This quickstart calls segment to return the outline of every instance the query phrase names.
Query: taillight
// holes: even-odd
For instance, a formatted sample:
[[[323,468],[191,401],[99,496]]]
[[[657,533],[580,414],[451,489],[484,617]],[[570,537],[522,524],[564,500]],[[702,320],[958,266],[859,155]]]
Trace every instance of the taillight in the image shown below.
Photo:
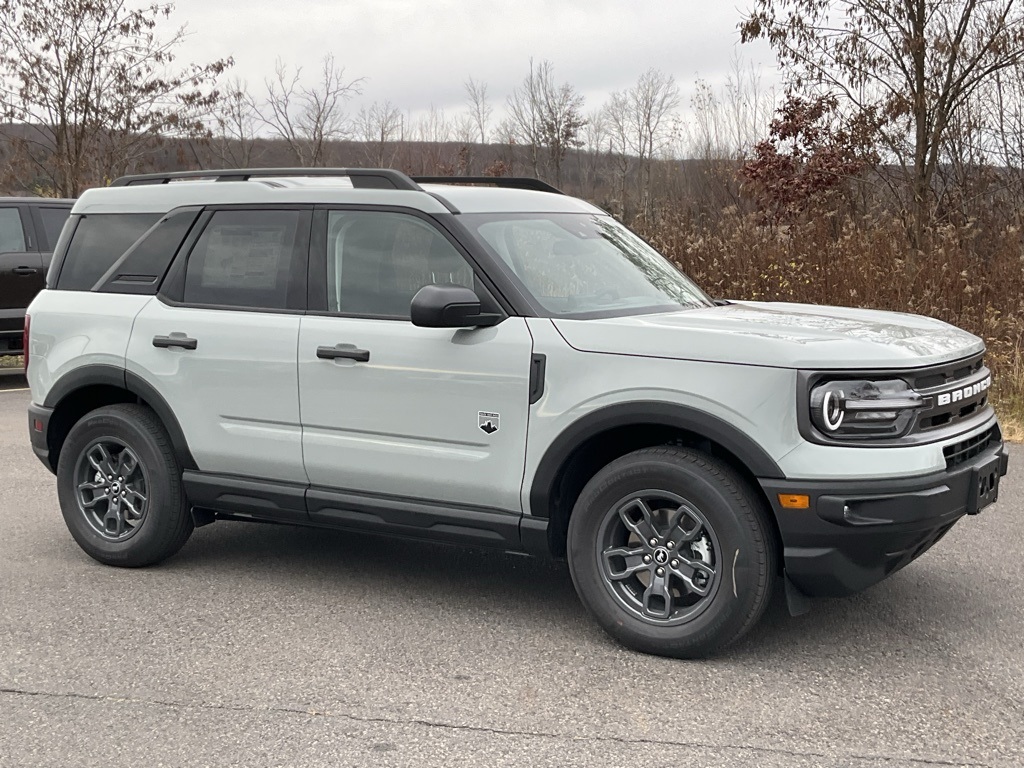
[[[27,375],[27,372],[29,363],[30,325],[30,316],[26,313],[25,318],[23,332],[23,357],[24,369]]]

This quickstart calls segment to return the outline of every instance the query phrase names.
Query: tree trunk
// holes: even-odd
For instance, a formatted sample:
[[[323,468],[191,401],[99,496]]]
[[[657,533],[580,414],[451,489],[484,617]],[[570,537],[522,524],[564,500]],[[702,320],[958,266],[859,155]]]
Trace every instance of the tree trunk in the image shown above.
[[[919,254],[923,246],[923,238],[928,218],[930,189],[927,161],[929,140],[927,95],[926,88],[926,33],[927,10],[925,0],[915,0],[911,14],[912,44],[912,57],[914,69],[914,101],[915,141],[913,178],[912,189],[913,195],[911,241],[912,246]]]

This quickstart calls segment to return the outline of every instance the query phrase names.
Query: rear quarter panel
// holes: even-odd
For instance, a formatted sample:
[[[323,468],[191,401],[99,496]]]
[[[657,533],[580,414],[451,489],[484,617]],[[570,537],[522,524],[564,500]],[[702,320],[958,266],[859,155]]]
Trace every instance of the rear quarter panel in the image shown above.
[[[27,374],[33,403],[43,405],[50,390],[60,379],[79,368],[97,364],[124,368],[126,351],[135,317],[153,297],[145,296],[69,291],[42,290],[27,309],[31,319],[30,360]]]

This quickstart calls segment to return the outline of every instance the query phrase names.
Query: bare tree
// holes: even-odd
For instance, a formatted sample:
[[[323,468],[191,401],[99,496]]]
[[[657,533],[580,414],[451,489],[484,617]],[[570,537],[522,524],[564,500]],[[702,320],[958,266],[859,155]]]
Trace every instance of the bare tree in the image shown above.
[[[463,112],[456,115],[452,121],[452,135],[455,141],[461,144],[473,144],[477,143],[478,133],[478,127],[474,118],[470,113]]]
[[[496,128],[494,138],[497,144],[501,147],[500,164],[500,172],[485,175],[512,176],[519,174],[519,163],[521,158],[522,150],[519,144],[517,127],[510,118],[505,118]]]
[[[584,194],[593,200],[597,194],[597,183],[601,174],[601,160],[609,148],[610,138],[608,117],[604,108],[590,111],[586,118],[586,122],[580,134],[583,149],[578,153],[579,163],[580,184]]]
[[[220,98],[213,111],[214,122],[215,126],[210,144],[211,152],[218,161],[228,167],[248,168],[254,165],[257,136],[260,120],[258,109],[255,100],[249,91],[247,82],[235,77],[226,84]]]
[[[763,139],[765,128],[771,121],[776,98],[774,90],[763,87],[758,70],[734,57],[725,82],[717,88],[702,80],[697,81],[689,115],[681,128],[682,144],[676,151],[681,155],[696,161],[689,166],[697,172],[690,177],[695,181],[690,188],[691,199],[707,213],[740,203],[737,169],[740,162],[751,155],[756,145]]]
[[[404,118],[399,109],[389,101],[381,103],[375,102],[370,107],[361,109],[356,120],[357,136],[363,142],[368,162],[379,167],[390,167],[394,165],[398,149],[398,143],[404,134]]]
[[[175,53],[187,34],[182,26],[165,38],[158,35],[158,24],[169,17],[174,6],[153,4],[140,9],[131,8],[125,0],[0,0],[0,120],[15,124],[4,129],[23,169],[58,195],[75,197],[88,185],[134,169],[168,136],[193,137],[210,135],[205,119],[217,100],[216,79],[233,63],[229,57],[206,64],[175,65]]]
[[[671,141],[672,116],[680,104],[680,91],[673,77],[653,68],[641,74],[634,86],[625,91],[612,94],[609,109],[613,127],[613,135],[616,139],[616,151],[623,154],[634,154],[638,160],[637,189],[643,212],[649,216],[652,212],[651,192],[652,160],[661,155]]]
[[[760,71],[752,65],[745,65],[739,57],[733,57],[729,72],[722,86],[715,88],[705,81],[697,80],[695,93],[691,100],[692,118],[686,127],[686,153],[693,157],[736,160],[746,154],[763,138],[765,127],[772,119],[777,99],[775,91],[763,86]]]
[[[578,149],[583,143],[579,132],[585,127],[587,120],[582,113],[584,99],[568,82],[557,87],[549,81],[542,84],[541,141],[547,149],[549,161],[554,170],[555,186],[561,186],[562,178],[562,165],[567,153],[571,149]]]
[[[416,122],[414,129],[415,139],[423,144],[420,156],[421,173],[443,175],[454,175],[456,170],[456,161],[450,145],[453,139],[453,125],[443,108],[439,108],[432,105]]]
[[[556,185],[561,183],[561,173],[562,163],[568,150],[582,145],[579,134],[587,120],[582,116],[583,98],[568,82],[557,86],[554,79],[553,64],[545,60],[535,67],[531,58],[529,74],[508,98],[509,123],[517,140],[529,148],[532,167],[535,175],[539,175],[540,150],[545,148],[548,162],[553,171]]]
[[[604,108],[605,125],[607,125],[609,153],[616,171],[616,182],[617,212],[620,217],[628,217],[631,209],[627,181],[631,169],[635,164],[635,136],[631,116],[629,101],[625,92],[614,92]]]
[[[484,82],[477,82],[471,76],[464,84],[467,102],[473,122],[479,134],[479,140],[481,144],[487,144],[489,135],[489,124],[492,113],[492,108],[488,99],[488,85]]]
[[[336,65],[333,55],[329,54],[322,61],[319,83],[310,89],[301,84],[301,67],[296,68],[294,74],[290,74],[288,66],[278,59],[274,77],[265,81],[267,96],[260,115],[272,132],[285,141],[301,166],[306,167],[322,165],[325,161],[329,143],[346,138],[350,132],[350,122],[344,110],[345,103],[354,96],[361,93],[362,78],[345,81],[344,68]]]
[[[911,186],[910,234],[913,244],[920,249],[924,230],[932,216],[934,203],[933,180],[941,161],[945,135],[955,116],[989,77],[1018,64],[1024,56],[1024,12],[1015,0],[754,0],[754,7],[741,24],[742,40],[767,39],[790,77],[791,89],[826,92],[840,97],[854,118],[868,125],[877,136],[886,155],[900,165]]]
[[[988,157],[992,163],[1003,169],[1004,180],[1016,217],[1024,216],[1024,65],[1019,65],[1011,69],[996,73],[987,83],[985,89],[979,96],[980,107],[984,114],[981,120]]]
[[[540,176],[539,169],[541,140],[541,125],[542,81],[551,76],[552,64],[546,61],[535,67],[532,57],[529,62],[530,70],[524,81],[510,93],[506,101],[508,115],[501,131],[506,134],[511,142],[528,148],[530,165],[534,176]]]

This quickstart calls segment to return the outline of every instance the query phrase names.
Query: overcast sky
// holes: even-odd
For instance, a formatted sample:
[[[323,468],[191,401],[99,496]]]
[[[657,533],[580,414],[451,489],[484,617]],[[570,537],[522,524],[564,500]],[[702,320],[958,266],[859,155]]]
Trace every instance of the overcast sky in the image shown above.
[[[686,105],[698,77],[715,84],[723,81],[736,54],[747,63],[765,67],[764,81],[771,83],[776,78],[773,57],[764,45],[740,45],[736,28],[747,3],[710,0],[536,0],[333,0],[176,0],[175,24],[187,23],[192,34],[181,51],[180,60],[201,62],[227,55],[235,57],[234,74],[248,80],[251,91],[262,93],[264,78],[273,73],[275,58],[304,67],[303,77],[314,77],[321,58],[332,52],[349,78],[365,78],[362,97],[348,108],[386,100],[414,116],[434,106],[452,114],[464,108],[464,81],[469,77],[486,82],[496,115],[501,110],[507,93],[527,75],[530,57],[553,62],[557,82],[569,82],[586,97],[586,111],[599,107],[610,92],[630,86],[641,73],[652,66],[676,77]]]

